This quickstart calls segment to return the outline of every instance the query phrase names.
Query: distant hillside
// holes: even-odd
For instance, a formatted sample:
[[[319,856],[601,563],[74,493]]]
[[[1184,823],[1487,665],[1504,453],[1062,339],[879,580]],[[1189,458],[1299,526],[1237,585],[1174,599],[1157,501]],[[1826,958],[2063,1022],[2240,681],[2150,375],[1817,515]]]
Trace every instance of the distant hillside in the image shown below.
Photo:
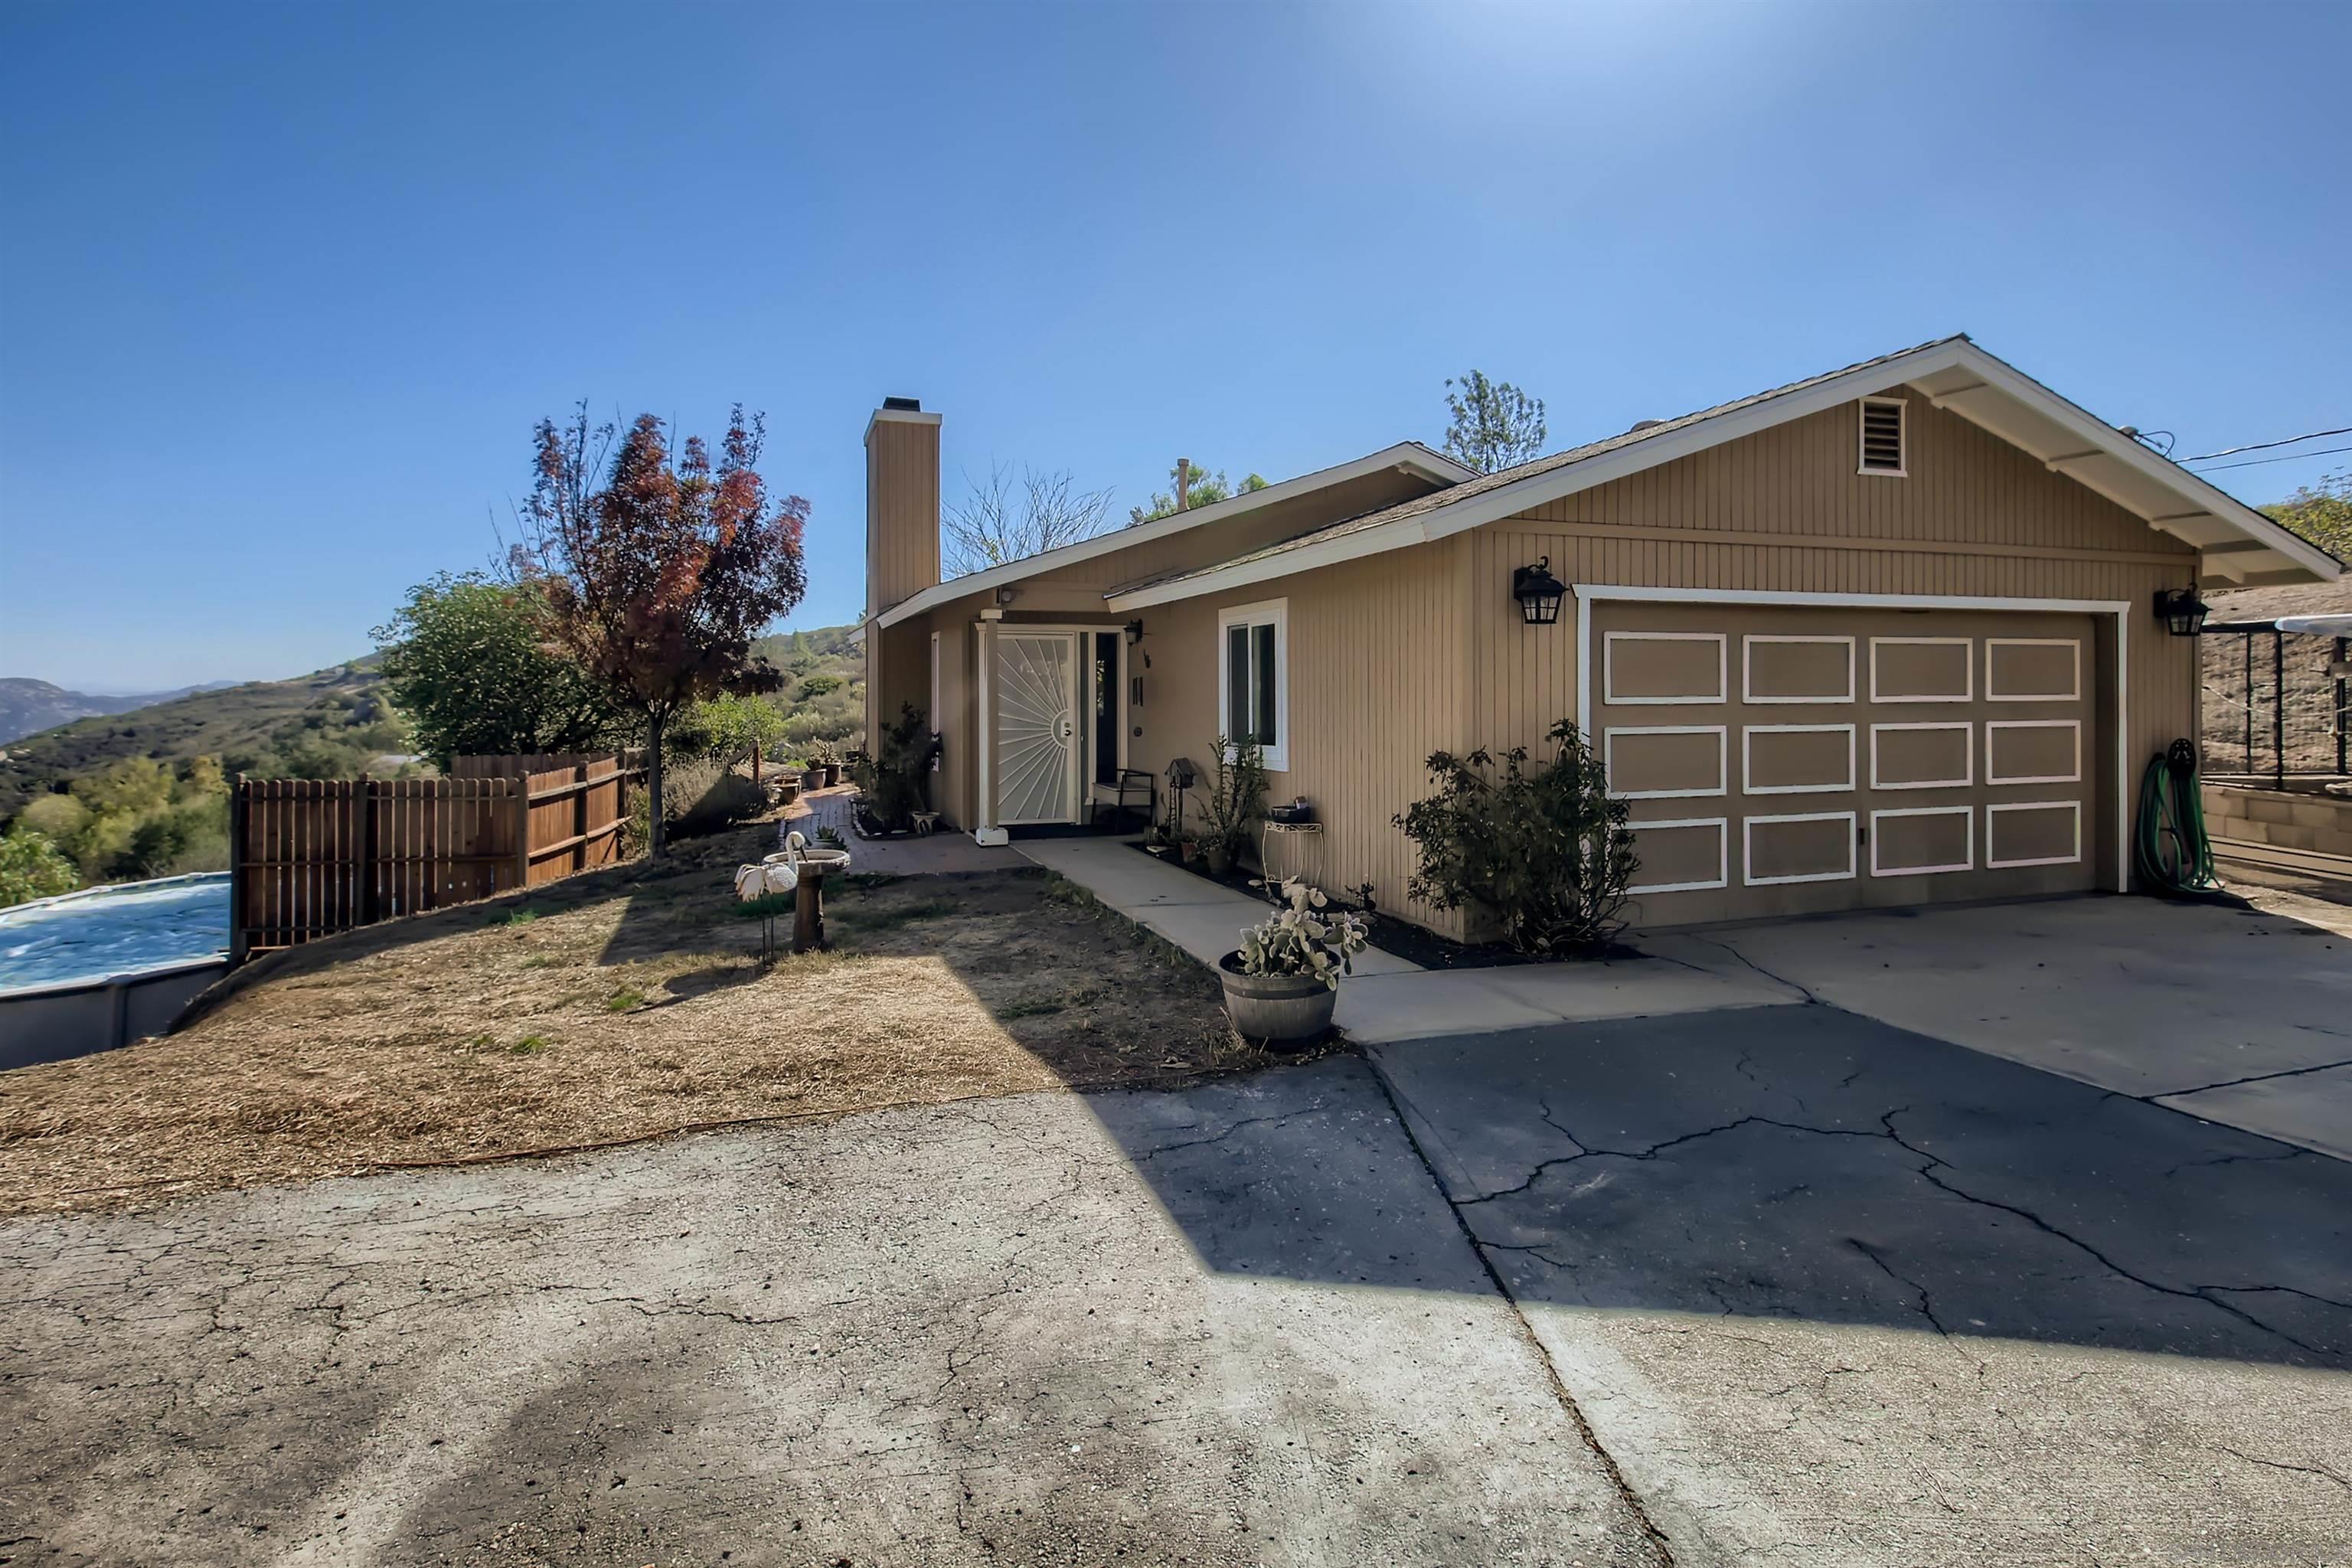
[[[0,678],[0,747],[11,741],[84,718],[125,712],[194,693],[220,689],[234,683],[215,682],[156,692],[129,695],[102,695],[70,690],[46,681],[22,678]]]
[[[11,817],[32,797],[51,792],[58,784],[131,757],[178,763],[202,754],[219,757],[226,772],[313,777],[345,776],[375,752],[402,749],[402,727],[383,696],[373,658],[287,681],[254,682],[194,691],[131,710],[84,718],[10,742],[0,763],[0,821]]]

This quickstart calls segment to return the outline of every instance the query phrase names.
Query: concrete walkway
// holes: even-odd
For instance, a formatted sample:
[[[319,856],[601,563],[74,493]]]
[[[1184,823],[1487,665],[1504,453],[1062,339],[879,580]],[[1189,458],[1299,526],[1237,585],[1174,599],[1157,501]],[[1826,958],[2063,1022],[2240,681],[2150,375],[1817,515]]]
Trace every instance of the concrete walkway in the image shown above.
[[[1375,948],[1356,958],[1352,975],[1341,984],[1336,1022],[1352,1039],[1371,1043],[1633,1016],[1660,1016],[1716,1008],[1802,1001],[1801,991],[1759,973],[1714,971],[1666,955],[1617,961],[1517,965],[1433,972]],[[1265,917],[1264,902],[1142,855],[1118,838],[1068,838],[1028,841],[1016,846],[1025,857],[1085,888],[1097,899],[1212,966],[1236,946],[1240,930]]]

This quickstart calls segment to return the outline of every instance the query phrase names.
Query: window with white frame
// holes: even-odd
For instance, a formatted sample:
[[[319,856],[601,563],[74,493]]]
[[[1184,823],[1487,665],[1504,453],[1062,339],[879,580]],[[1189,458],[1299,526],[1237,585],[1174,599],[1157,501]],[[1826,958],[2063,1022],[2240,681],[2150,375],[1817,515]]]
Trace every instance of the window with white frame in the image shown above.
[[[1226,608],[1219,615],[1220,731],[1230,740],[1254,740],[1262,748],[1264,765],[1270,771],[1286,771],[1288,732],[1286,690],[1286,599]]]

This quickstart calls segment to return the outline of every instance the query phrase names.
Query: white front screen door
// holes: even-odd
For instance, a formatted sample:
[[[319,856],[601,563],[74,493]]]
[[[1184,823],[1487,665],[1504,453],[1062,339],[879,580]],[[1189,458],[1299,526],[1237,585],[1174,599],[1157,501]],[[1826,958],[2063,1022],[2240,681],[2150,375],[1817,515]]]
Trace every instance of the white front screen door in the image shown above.
[[[1078,639],[1070,634],[1019,635],[1000,632],[995,639],[997,698],[995,763],[998,790],[996,820],[1003,825],[1070,822],[1076,820],[1082,752]]]

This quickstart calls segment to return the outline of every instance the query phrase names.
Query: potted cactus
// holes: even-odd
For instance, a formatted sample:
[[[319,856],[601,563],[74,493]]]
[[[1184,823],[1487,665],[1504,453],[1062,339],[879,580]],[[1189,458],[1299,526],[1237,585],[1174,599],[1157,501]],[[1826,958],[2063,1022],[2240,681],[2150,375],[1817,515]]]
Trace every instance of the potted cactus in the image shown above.
[[[1365,920],[1350,911],[1332,907],[1327,896],[1295,878],[1285,878],[1279,886],[1276,908],[1264,921],[1244,931],[1242,947],[1223,956],[1219,966],[1228,1013],[1238,1034],[1276,1049],[1301,1047],[1330,1028],[1339,978],[1351,972],[1351,958],[1368,946]]]

